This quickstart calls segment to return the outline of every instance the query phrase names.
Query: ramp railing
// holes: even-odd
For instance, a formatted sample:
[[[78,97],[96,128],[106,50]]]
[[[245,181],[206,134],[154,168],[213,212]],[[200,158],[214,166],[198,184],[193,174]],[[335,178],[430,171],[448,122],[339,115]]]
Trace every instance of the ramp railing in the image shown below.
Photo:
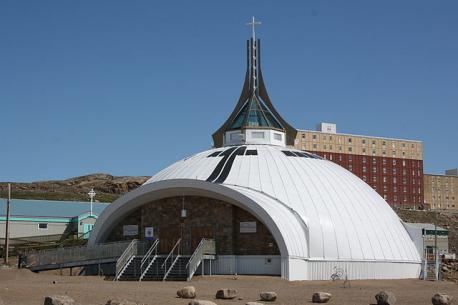
[[[79,261],[98,260],[102,259],[115,258],[121,256],[124,251],[131,241],[123,241],[119,242],[115,242],[100,244],[93,246],[79,246],[65,247],[36,251],[30,251],[26,253],[27,267],[33,267],[47,265],[64,265],[65,263],[69,263]]]

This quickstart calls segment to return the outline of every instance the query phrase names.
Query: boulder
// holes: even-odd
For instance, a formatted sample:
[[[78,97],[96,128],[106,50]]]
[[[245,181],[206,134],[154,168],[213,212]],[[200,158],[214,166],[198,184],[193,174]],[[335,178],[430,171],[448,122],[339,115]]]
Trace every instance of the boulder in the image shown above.
[[[263,303],[255,302],[247,302],[246,305],[265,305]]]
[[[196,297],[196,290],[194,286],[187,286],[177,291],[177,294],[179,297],[187,299],[194,298]]]
[[[45,297],[44,304],[45,305],[74,305],[75,303],[75,301],[71,298],[69,296],[63,295],[52,295],[54,296],[49,296]]]
[[[396,299],[393,293],[392,293],[388,291],[381,291],[375,295],[375,299],[377,300],[377,305],[393,305],[396,303]]]
[[[275,301],[277,297],[277,293],[275,292],[261,292],[260,295],[261,300],[264,301]]]
[[[315,292],[312,296],[312,302],[315,303],[326,303],[330,300],[332,296],[330,293],[322,292]]]
[[[139,305],[135,302],[134,302],[126,300],[120,300],[116,299],[114,300],[110,300],[105,304],[108,305]]]
[[[447,305],[451,304],[453,298],[445,294],[436,293],[432,298],[432,304],[435,305]]]
[[[222,289],[218,290],[215,297],[217,298],[215,299],[232,299],[236,298],[238,293],[237,290],[233,289]]]
[[[190,305],[217,305],[217,304],[211,301],[205,300],[192,300],[187,304]]]

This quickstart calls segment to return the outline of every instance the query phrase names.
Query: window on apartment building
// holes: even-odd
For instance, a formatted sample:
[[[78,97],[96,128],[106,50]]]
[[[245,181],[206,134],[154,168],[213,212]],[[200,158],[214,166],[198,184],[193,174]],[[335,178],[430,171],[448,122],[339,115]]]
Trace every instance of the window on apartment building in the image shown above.
[[[329,149],[332,150],[332,145],[329,145]]]
[[[386,141],[382,141],[382,145],[385,146],[386,146]]]
[[[367,158],[365,157],[363,157],[362,160],[362,161],[365,165]]]
[[[403,185],[407,184],[407,179],[404,177],[402,180],[402,184],[405,184]]]
[[[352,138],[348,138],[348,142],[351,143],[352,143]]]
[[[376,150],[372,150],[372,155],[376,155]]]
[[[397,202],[398,197],[395,195],[393,198],[394,201]]]
[[[363,166],[362,168],[362,172],[365,173],[366,173],[366,166]]]
[[[339,161],[342,161],[342,155],[339,155]]]
[[[397,178],[395,177],[393,177],[393,183],[397,183]]]
[[[342,151],[342,146],[339,146],[339,151]]]
[[[406,146],[406,144],[404,143],[402,143],[402,147],[405,148]]]
[[[405,152],[402,152],[402,156],[405,156]]]
[[[397,187],[395,185],[393,188],[393,192],[396,193],[397,191]]]
[[[372,142],[372,145],[375,145],[376,143],[376,141],[374,139]]]
[[[404,160],[402,160],[402,166],[405,167],[406,165],[406,161]]]
[[[375,176],[372,177],[373,182],[376,182],[377,181],[377,177]]]
[[[383,182],[386,183],[387,181],[387,179],[385,175],[383,178]]]
[[[375,167],[373,167],[372,170],[373,173],[376,173],[377,172],[377,168]]]
[[[393,150],[392,153],[392,157],[396,157],[396,151]]]
[[[348,159],[351,163],[352,159],[352,156],[350,155],[349,154]]]
[[[331,160],[333,160],[333,155],[331,153],[329,156],[329,160],[333,161]]]
[[[402,172],[403,176],[407,175],[406,174],[406,170],[404,168]]]
[[[329,141],[332,141],[332,136],[329,136]]]
[[[386,151],[382,151],[382,155],[385,156],[386,155]]]
[[[316,149],[317,148],[317,144],[313,144],[313,148]]]
[[[353,169],[353,167],[351,163],[348,167],[349,171],[352,171]]]
[[[403,201],[406,202],[407,202],[407,196],[404,196]]]
[[[352,152],[352,147],[348,147],[348,151],[351,152]]]
[[[372,158],[372,163],[375,164],[377,163],[377,159],[376,158]]]
[[[396,164],[396,160],[393,160],[393,166],[397,165]]]
[[[325,143],[323,146],[324,151],[325,150],[327,149],[327,145]]]
[[[385,175],[387,173],[387,169],[384,167],[383,167],[382,171]]]
[[[373,189],[376,190],[377,190],[377,186],[375,185],[373,185]]]
[[[415,148],[415,144],[411,144],[411,147],[412,149]]]
[[[306,136],[303,132],[302,137],[304,140]]]
[[[385,165],[386,165],[387,161],[384,157],[382,160],[382,164]]]
[[[384,200],[387,200],[387,196],[388,195],[384,194]]]
[[[366,144],[366,139],[362,139],[362,144]]]
[[[363,177],[363,181],[367,181],[367,178],[364,174]]]
[[[362,153],[365,154],[366,153],[366,149],[364,148],[362,148]]]
[[[395,168],[393,168],[393,174],[396,174],[397,173],[397,169]]]
[[[312,139],[315,140],[317,139],[317,135],[315,134],[313,134]]]
[[[416,184],[416,180],[417,179],[413,178],[412,183],[414,186]]]

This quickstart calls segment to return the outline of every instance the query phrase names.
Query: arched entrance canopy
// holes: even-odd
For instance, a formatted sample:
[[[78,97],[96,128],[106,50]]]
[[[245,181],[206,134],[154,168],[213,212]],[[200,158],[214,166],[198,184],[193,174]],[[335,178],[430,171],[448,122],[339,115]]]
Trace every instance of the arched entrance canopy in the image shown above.
[[[180,196],[200,196],[212,198],[232,204],[248,211],[266,225],[277,243],[282,257],[308,258],[308,247],[307,228],[300,218],[292,210],[275,199],[251,189],[235,186],[217,184],[200,180],[184,179],[173,179],[160,181],[146,184],[133,191],[126,194],[107,207],[100,216],[90,236],[89,245],[100,243],[104,242],[117,223],[137,208],[147,203],[169,197]]]

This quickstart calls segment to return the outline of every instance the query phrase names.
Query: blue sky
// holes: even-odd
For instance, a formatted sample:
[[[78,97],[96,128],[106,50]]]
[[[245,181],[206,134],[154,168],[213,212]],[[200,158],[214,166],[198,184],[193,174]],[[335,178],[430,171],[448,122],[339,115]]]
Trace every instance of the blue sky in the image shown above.
[[[424,144],[425,172],[440,173],[447,168],[457,167],[458,137],[458,1],[149,1],[3,1],[0,6],[0,181],[30,181],[65,178],[96,172],[104,172],[116,175],[150,175],[181,158],[212,146],[211,135],[229,115],[239,97],[245,71],[245,42],[251,31],[245,24],[254,14],[262,23],[257,32],[263,43],[263,73],[270,96],[280,113],[297,129],[312,129],[320,121],[336,122],[339,132],[423,140]]]

